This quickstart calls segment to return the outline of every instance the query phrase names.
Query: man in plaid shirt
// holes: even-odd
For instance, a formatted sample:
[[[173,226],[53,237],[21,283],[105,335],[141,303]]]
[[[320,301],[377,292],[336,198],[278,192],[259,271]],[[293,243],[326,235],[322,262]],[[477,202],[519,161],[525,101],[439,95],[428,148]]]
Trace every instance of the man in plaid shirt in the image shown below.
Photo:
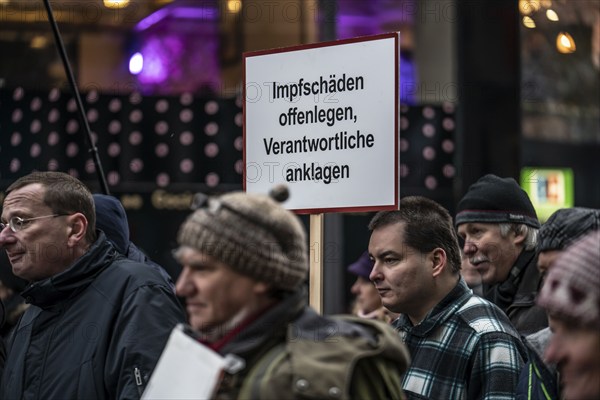
[[[369,245],[369,254],[375,262],[370,278],[380,293],[383,305],[391,311],[403,314],[393,323],[410,350],[412,362],[403,379],[403,387],[408,399],[514,399],[519,375],[526,353],[518,334],[504,313],[489,301],[473,295],[460,275],[461,260],[458,241],[451,218],[446,209],[433,201],[422,197],[408,197],[401,199],[399,211],[386,211],[377,213],[368,226],[372,232]]]

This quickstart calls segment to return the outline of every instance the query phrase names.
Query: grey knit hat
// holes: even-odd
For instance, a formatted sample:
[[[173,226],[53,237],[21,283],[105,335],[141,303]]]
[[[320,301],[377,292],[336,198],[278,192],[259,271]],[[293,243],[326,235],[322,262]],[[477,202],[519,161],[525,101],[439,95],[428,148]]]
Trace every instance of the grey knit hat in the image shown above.
[[[491,223],[510,223],[525,224],[534,228],[540,228],[540,224],[533,206],[527,194],[513,178],[502,178],[492,174],[488,174],[482,177],[476,182],[470,186],[467,192],[459,202],[455,219],[455,226],[470,222]]]
[[[542,226],[539,232],[537,252],[553,250],[562,250],[578,240],[582,236],[589,232],[600,229],[600,210],[595,209],[575,207],[575,208],[560,209],[554,212]]]
[[[539,296],[537,300],[538,304],[545,308],[556,317],[568,319],[582,326],[600,328],[600,231],[595,231],[585,236],[579,241],[566,249],[557,259],[550,269]]]
[[[198,207],[183,223],[178,234],[178,242],[180,246],[189,246],[217,259],[242,274],[263,282],[272,284],[274,288],[291,291],[299,287],[306,277],[308,270],[306,236],[302,223],[293,213],[285,209],[269,196],[257,194],[249,194],[242,192],[233,192],[219,197],[205,198]]]

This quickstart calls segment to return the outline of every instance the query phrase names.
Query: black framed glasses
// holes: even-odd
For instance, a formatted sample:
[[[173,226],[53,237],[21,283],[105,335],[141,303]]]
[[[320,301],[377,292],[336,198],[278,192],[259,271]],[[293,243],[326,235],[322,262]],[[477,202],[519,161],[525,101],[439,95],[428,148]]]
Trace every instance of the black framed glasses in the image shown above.
[[[29,218],[22,218],[17,216],[13,216],[8,222],[9,223],[0,222],[0,231],[3,231],[7,226],[15,233],[22,230],[32,221],[42,219],[53,218],[67,215],[69,214],[52,214],[50,215],[46,215],[37,217]]]

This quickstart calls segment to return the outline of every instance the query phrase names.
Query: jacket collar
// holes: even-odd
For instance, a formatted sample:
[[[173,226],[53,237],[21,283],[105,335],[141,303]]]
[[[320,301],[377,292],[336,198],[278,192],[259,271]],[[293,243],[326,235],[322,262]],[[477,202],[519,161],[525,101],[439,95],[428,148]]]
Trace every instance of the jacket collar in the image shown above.
[[[65,300],[74,296],[89,285],[95,278],[100,273],[104,270],[117,255],[116,251],[111,244],[107,241],[104,233],[98,231],[99,235],[96,241],[83,256],[78,259],[64,271],[60,273],[40,281],[29,284],[21,294],[25,298],[26,302],[43,308],[48,308],[58,304]]]
[[[414,327],[406,314],[401,315],[393,324],[394,327],[402,331],[409,331],[414,335],[424,337],[428,335],[433,329],[442,324],[458,311],[458,309],[472,297],[472,290],[468,288],[462,276],[455,287],[433,308],[419,324]]]

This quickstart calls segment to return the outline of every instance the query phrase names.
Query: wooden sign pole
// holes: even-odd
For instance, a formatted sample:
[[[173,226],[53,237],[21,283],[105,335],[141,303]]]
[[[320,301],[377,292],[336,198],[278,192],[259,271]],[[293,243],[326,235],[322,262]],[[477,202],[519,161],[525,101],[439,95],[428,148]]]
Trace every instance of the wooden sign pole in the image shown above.
[[[323,241],[323,226],[324,214],[310,214],[310,233],[309,242],[310,246],[309,251],[310,258],[309,271],[309,303],[312,308],[316,310],[319,314],[323,314],[323,250],[324,246]]]

